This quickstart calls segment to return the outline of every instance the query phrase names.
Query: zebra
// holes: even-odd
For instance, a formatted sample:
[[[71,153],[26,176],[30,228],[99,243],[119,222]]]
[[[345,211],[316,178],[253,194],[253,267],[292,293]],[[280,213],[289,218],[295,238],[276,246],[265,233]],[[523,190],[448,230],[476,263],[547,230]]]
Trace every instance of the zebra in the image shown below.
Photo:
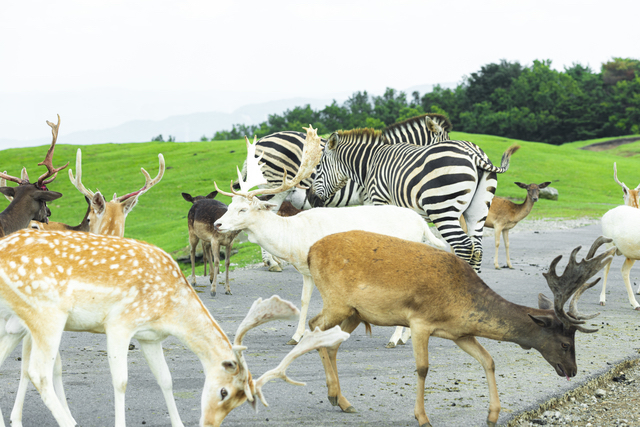
[[[497,186],[497,174],[508,170],[510,157],[520,146],[514,144],[503,154],[500,167],[495,167],[480,147],[468,141],[441,141],[425,146],[406,144],[390,143],[383,132],[369,129],[356,129],[349,131],[338,131],[331,134],[325,145],[320,163],[316,167],[312,190],[314,202],[327,199],[351,180],[364,188],[365,196],[373,205],[392,204],[413,209],[432,221],[442,236],[458,256],[466,261],[479,273],[482,259],[482,234],[485,220]],[[468,236],[462,229],[459,222],[462,214],[468,226]]]
[[[382,131],[385,139],[391,144],[402,143],[407,143],[421,146],[425,146],[444,141],[449,140],[449,133],[452,129],[452,125],[449,119],[444,115],[432,113],[428,113],[410,118],[405,120],[388,126]]]

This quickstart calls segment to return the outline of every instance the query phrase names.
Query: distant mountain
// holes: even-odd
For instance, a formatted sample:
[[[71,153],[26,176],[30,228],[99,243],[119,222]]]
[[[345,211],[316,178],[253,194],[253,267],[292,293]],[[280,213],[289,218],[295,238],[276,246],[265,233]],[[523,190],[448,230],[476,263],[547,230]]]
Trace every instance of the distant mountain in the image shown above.
[[[0,127],[6,136],[0,139],[0,150],[10,148],[45,145],[51,142],[50,131],[44,122],[45,118],[55,122],[55,113],[59,111],[62,120],[59,144],[85,145],[105,143],[146,142],[161,134],[165,140],[171,135],[179,142],[200,140],[203,135],[210,138],[218,131],[231,129],[234,124],[258,124],[267,120],[270,114],[281,114],[288,109],[309,104],[315,110],[321,109],[335,100],[341,104],[352,94],[338,94],[332,99],[305,98],[301,97],[243,105],[229,113],[217,111],[183,114],[179,113],[188,109],[201,108],[205,111],[213,106],[230,106],[244,100],[265,97],[261,94],[250,98],[248,94],[238,94],[214,92],[182,93],[163,93],[139,92],[114,89],[101,89],[88,92],[54,92],[46,94],[40,99],[37,94],[3,94],[0,106]],[[409,99],[415,90],[423,94],[432,90],[433,85],[419,85],[403,90]],[[105,115],[109,117],[112,123],[122,123],[105,129],[95,129],[103,123]],[[43,122],[37,130],[33,128],[34,116]],[[22,117],[23,123],[10,122],[9,117]],[[127,117],[149,117],[149,119],[125,121]],[[153,119],[161,116],[162,112],[169,112],[169,117],[162,119]],[[444,83],[442,87],[456,87],[455,83]]]

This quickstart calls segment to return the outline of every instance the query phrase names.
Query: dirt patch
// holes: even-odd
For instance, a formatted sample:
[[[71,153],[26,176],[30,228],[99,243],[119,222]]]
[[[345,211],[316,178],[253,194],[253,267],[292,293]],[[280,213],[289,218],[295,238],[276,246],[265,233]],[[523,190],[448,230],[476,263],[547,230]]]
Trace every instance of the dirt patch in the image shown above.
[[[633,137],[629,138],[623,138],[606,141],[593,144],[580,148],[584,150],[595,151],[603,151],[615,148],[622,145],[635,142],[640,140],[640,137]]]

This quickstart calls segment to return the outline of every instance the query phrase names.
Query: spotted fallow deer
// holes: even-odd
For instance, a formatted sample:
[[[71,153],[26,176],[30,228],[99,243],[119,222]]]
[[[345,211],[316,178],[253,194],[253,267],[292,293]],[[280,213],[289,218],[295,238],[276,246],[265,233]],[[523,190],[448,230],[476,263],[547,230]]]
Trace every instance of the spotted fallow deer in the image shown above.
[[[118,197],[114,193],[112,201],[107,202],[103,195],[98,191],[94,193],[86,188],[82,182],[82,157],[81,150],[78,148],[76,159],[76,175],[74,178],[72,169],[69,170],[69,177],[73,185],[86,197],[91,201],[91,211],[89,217],[90,232],[103,235],[124,236],[125,222],[127,216],[136,205],[139,197],[159,182],[163,177],[165,170],[165,162],[162,154],[158,154],[159,160],[159,172],[153,180],[144,168],[140,169],[145,178],[145,184],[140,190]]]
[[[426,223],[418,213],[412,210],[392,205],[310,209],[291,217],[281,217],[274,212],[276,205],[257,199],[259,194],[266,195],[275,194],[292,188],[312,172],[321,154],[320,139],[317,134],[317,130],[309,127],[307,133],[300,169],[294,178],[290,181],[285,174],[281,187],[276,188],[248,190],[263,180],[258,159],[247,156],[253,172],[248,174],[245,182],[239,172],[240,191],[236,191],[231,187],[232,194],[220,190],[214,181],[215,188],[220,193],[232,197],[227,213],[215,223],[217,229],[225,232],[241,230],[246,232],[250,241],[259,245],[270,253],[292,264],[303,276],[303,287],[301,301],[301,315],[296,331],[288,344],[296,344],[304,333],[304,326],[314,285],[308,269],[307,260],[308,250],[316,241],[330,234],[350,230],[362,230],[378,232],[418,242],[424,241],[437,247],[444,248],[444,244],[434,236]]]
[[[286,376],[286,368],[296,357],[318,347],[335,345],[349,337],[338,328],[325,335],[318,331],[305,333],[305,339],[285,357],[278,367],[253,380],[243,355],[243,337],[252,328],[271,320],[296,318],[299,312],[294,305],[275,296],[265,301],[257,300],[237,330],[233,344],[204,306],[172,257],[156,246],[130,239],[86,233],[26,230],[16,232],[0,241],[0,320],[5,327],[0,337],[0,363],[24,337],[30,335],[32,344],[26,356],[29,376],[60,426],[75,426],[76,422],[61,401],[64,397],[54,386],[54,363],[63,331],[80,331],[106,334],[108,356],[114,390],[115,427],[125,427],[125,406],[124,395],[127,383],[127,353],[130,340],[136,338],[147,361],[163,392],[173,427],[183,426],[174,401],[170,371],[163,355],[161,342],[170,335],[179,339],[198,356],[204,368],[205,380],[202,398],[200,426],[219,426],[230,411],[247,400],[255,404],[258,398],[267,405],[261,389],[268,380],[279,377],[296,384]]]
[[[622,255],[626,258],[621,269],[622,276],[628,295],[629,304],[636,310],[640,310],[640,305],[634,295],[630,280],[630,272],[636,260],[640,260],[640,223],[639,195],[640,183],[635,189],[631,190],[622,182],[618,180],[616,163],[614,161],[614,180],[622,187],[624,204],[607,212],[601,219],[603,234],[614,240],[610,245],[616,247],[616,255]],[[603,307],[606,303],[606,286],[611,263],[604,266],[602,288],[599,301]],[[640,285],[635,293],[640,294]]]
[[[188,214],[189,243],[192,269],[192,273],[190,277],[192,285],[196,284],[195,267],[195,253],[198,242],[202,239],[203,255],[203,260],[205,264],[205,276],[207,261],[210,265],[210,296],[215,297],[216,293],[217,277],[220,265],[220,247],[225,245],[225,294],[231,295],[229,280],[230,261],[233,241],[240,231],[224,233],[215,230],[214,222],[227,212],[227,205],[215,199],[218,192],[214,191],[205,196],[192,196],[187,193],[182,193],[183,198],[192,204]]]
[[[8,235],[18,230],[28,227],[32,220],[47,222],[51,213],[45,202],[56,200],[61,197],[61,193],[48,190],[46,186],[56,178],[58,172],[68,166],[68,163],[58,168],[53,167],[53,154],[60,124],[60,118],[58,114],[58,124],[46,121],[51,128],[53,138],[44,160],[37,165],[47,167],[47,172],[40,176],[36,183],[30,183],[25,167],[21,170],[21,178],[7,175],[6,171],[0,174],[3,183],[0,187],[0,192],[10,200],[10,204],[0,215],[0,237]],[[18,187],[6,187],[6,180],[18,183]]]
[[[581,315],[573,307],[566,313],[563,308],[567,300],[582,287],[594,286],[585,282],[600,270],[613,254],[613,248],[595,257],[595,251],[608,239],[598,238],[583,261],[576,263],[577,248],[572,251],[567,267],[561,276],[556,275],[556,267],[562,256],[556,257],[544,275],[554,296],[553,302],[540,294],[539,309],[516,305],[504,299],[489,288],[466,262],[451,253],[434,249],[428,246],[374,233],[353,231],[326,236],[311,247],[308,258],[310,272],[323,300],[322,312],[308,323],[312,328],[329,329],[339,324],[345,332],[351,332],[361,323],[388,326],[400,325],[410,327],[413,335],[413,350],[417,368],[417,396],[413,413],[422,427],[431,425],[425,411],[425,381],[428,370],[428,343],[431,336],[453,340],[458,346],[480,362],[485,372],[489,388],[489,412],[487,424],[495,427],[499,417],[500,405],[496,383],[494,360],[475,337],[514,342],[526,349],[536,348],[560,376],[573,377],[577,372],[574,340],[576,331],[595,332],[582,326],[586,317]],[[326,376],[329,401],[346,412],[356,411],[340,390],[336,360],[339,344],[332,348],[321,349],[320,353]]]
[[[495,232],[495,248],[494,267],[499,270],[498,256],[501,234],[503,238],[506,254],[506,264],[508,268],[513,269],[510,259],[509,248],[509,230],[513,228],[530,213],[533,207],[534,203],[538,201],[540,189],[546,188],[551,182],[544,182],[540,184],[532,183],[528,185],[520,182],[513,182],[519,187],[527,190],[527,195],[525,200],[522,204],[517,204],[505,198],[499,197],[494,197],[491,203],[490,209],[484,227],[493,228]]]

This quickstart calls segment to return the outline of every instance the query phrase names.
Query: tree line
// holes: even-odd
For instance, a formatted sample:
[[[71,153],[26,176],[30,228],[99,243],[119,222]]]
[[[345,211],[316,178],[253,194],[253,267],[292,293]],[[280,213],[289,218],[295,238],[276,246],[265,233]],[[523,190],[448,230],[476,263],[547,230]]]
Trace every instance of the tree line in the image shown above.
[[[531,66],[523,66],[518,62],[503,61],[482,66],[480,70],[468,76],[455,88],[446,88],[436,85],[432,91],[421,96],[417,91],[408,96],[403,92],[388,87],[382,96],[370,96],[366,91],[356,92],[341,105],[335,101],[319,110],[312,109],[309,105],[296,107],[281,114],[270,114],[267,120],[257,125],[235,124],[231,130],[217,131],[211,140],[237,139],[254,135],[261,137],[283,130],[301,130],[302,126],[313,125],[322,134],[341,129],[368,128],[381,129],[394,123],[425,113],[440,113],[449,117],[457,131],[494,135],[558,145],[566,142],[640,133],[640,60],[626,58],[614,58],[601,66],[600,72],[595,72],[588,67],[576,64],[559,71],[552,69],[550,60],[535,60]]]

